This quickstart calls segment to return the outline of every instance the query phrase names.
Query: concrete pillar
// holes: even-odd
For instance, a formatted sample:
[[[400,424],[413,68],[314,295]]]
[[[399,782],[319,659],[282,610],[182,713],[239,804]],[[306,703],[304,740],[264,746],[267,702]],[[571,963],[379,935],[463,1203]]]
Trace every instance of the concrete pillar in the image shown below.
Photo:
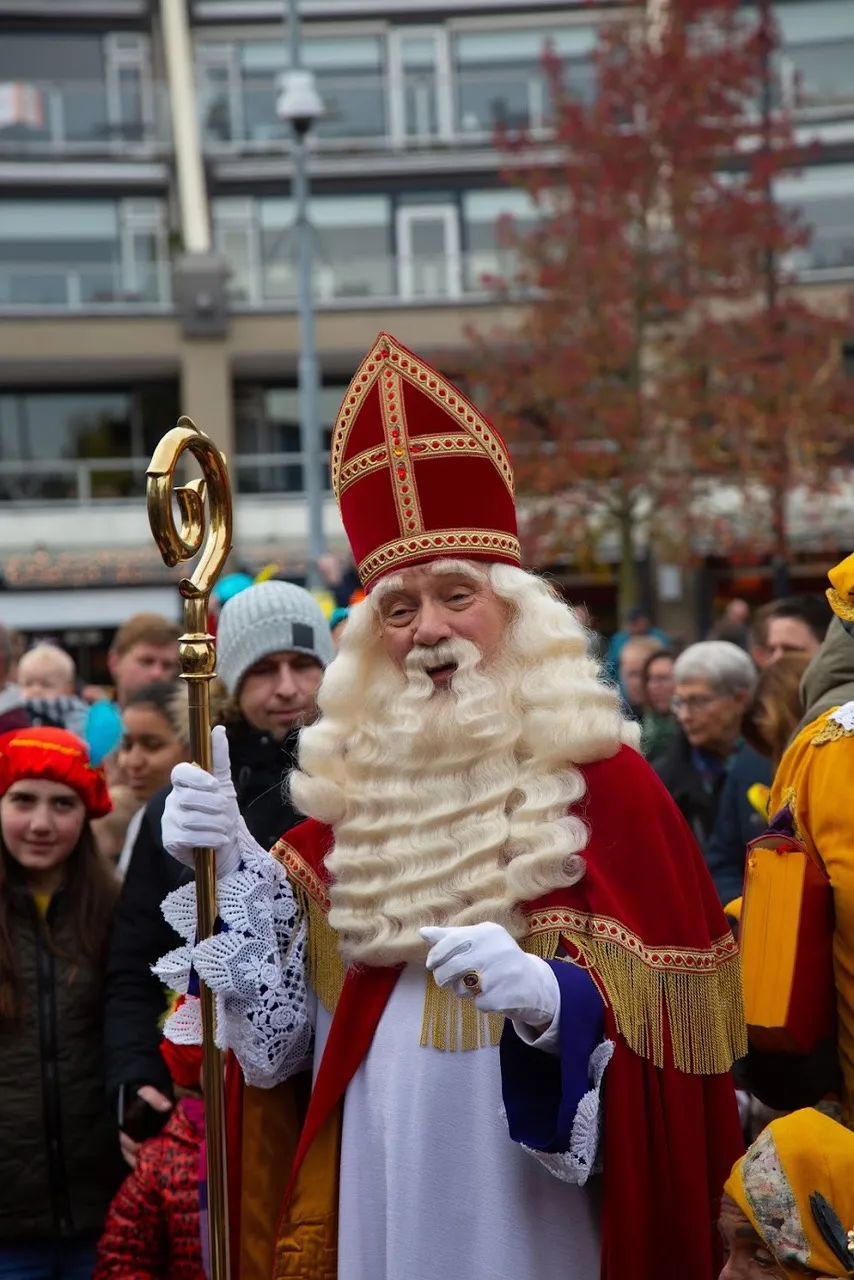
[[[181,350],[181,411],[192,419],[198,427],[208,435],[231,462],[234,455],[235,438],[234,434],[233,393],[228,344],[221,340],[184,340]]]
[[[210,222],[196,98],[192,42],[186,0],[161,0],[160,12],[169,87],[183,247],[185,254],[208,254],[211,249]]]

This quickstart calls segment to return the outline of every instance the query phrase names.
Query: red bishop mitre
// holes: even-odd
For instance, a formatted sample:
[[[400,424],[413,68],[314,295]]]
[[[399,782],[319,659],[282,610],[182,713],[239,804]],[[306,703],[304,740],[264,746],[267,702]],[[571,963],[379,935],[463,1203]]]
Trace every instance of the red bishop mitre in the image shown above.
[[[468,399],[434,369],[386,333],[381,333],[358,369],[345,396],[335,424],[331,446],[332,485],[362,583],[367,591],[387,573],[445,556],[520,565],[511,460],[502,438]]]

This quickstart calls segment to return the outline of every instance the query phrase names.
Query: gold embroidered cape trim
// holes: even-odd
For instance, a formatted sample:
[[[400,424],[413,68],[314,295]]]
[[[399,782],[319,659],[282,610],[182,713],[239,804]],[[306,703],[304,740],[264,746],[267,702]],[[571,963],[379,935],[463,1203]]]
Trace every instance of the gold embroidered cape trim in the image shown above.
[[[831,607],[835,614],[842,620],[848,622],[854,622],[854,603],[844,597],[834,588],[829,588],[825,594]]]
[[[521,552],[518,539],[505,533],[481,529],[446,529],[394,540],[384,545],[363,560],[358,566],[358,574],[364,587],[368,587],[375,577],[393,567],[399,567],[412,561],[422,559],[426,554],[451,556],[467,551],[500,553],[521,564]]]
[[[837,707],[829,713],[822,727],[817,730],[810,740],[812,746],[817,747],[840,740],[844,738],[854,736],[854,728],[847,727],[834,717],[841,708]]]
[[[528,916],[529,934],[519,945],[544,959],[564,958],[588,970],[612,1011],[619,1032],[634,1051],[661,1068],[670,1057],[677,1069],[690,1074],[720,1074],[729,1070],[734,1060],[747,1052],[738,944],[729,933],[711,942],[708,948],[651,947],[614,919],[560,908],[535,911]],[[334,1011],[345,976],[335,932],[328,923],[329,897],[321,879],[284,840],[273,851],[288,871],[300,911],[307,921],[309,979],[319,999],[330,1012]],[[503,1019],[494,1015],[477,1015],[471,1001],[461,1000],[451,991],[439,988],[430,980],[427,985],[421,1043],[445,1050],[471,1049],[499,1042]]]

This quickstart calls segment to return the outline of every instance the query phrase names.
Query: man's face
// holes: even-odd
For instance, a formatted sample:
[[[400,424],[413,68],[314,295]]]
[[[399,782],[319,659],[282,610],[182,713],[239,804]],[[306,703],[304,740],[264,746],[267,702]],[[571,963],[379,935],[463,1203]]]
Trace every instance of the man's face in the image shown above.
[[[722,1202],[719,1226],[726,1261],[718,1280],[783,1280],[785,1272],[777,1265],[773,1255],[740,1208],[729,1196],[725,1195]],[[805,1280],[815,1272],[804,1272]]]
[[[628,703],[636,707],[642,705],[644,694],[644,683],[643,679],[645,663],[648,657],[648,651],[642,648],[636,651],[631,643],[624,646],[619,659],[620,678]]]
[[[322,680],[323,670],[319,662],[310,655],[292,651],[280,651],[265,656],[248,669],[239,689],[238,702],[242,715],[254,727],[279,739],[284,738],[291,730],[311,721],[316,716],[316,697]]]
[[[156,645],[140,641],[122,655],[111,653],[109,659],[109,667],[117,692],[117,699],[120,704],[124,703],[130,695],[154,683],[168,682],[176,678],[178,673],[178,644]]]
[[[795,617],[771,617],[767,624],[765,648],[767,665],[788,654],[805,653],[812,656],[820,649],[820,642],[802,619]]]
[[[735,695],[716,693],[709,681],[699,678],[677,682],[675,690],[676,713],[680,724],[691,746],[710,750],[721,755],[728,755],[734,747],[739,735],[741,719],[747,700],[746,692]]]
[[[394,663],[402,669],[413,646],[432,648],[445,641],[461,638],[476,644],[486,660],[500,647],[507,627],[508,609],[486,580],[460,571],[434,572],[429,565],[406,568],[394,578],[400,585],[384,593],[379,599],[378,612],[385,650]],[[454,663],[427,670],[437,688],[448,686],[456,669]]]

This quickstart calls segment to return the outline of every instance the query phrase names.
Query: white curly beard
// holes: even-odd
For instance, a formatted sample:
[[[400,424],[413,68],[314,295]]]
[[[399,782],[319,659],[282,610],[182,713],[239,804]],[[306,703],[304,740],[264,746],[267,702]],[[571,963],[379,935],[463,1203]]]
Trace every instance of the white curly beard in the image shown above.
[[[411,651],[404,672],[393,665],[379,642],[369,600],[352,615],[340,654],[327,672],[321,694],[322,721],[302,733],[299,771],[291,777],[292,794],[300,809],[334,826],[335,844],[326,864],[332,877],[330,923],[337,930],[346,960],[387,965],[422,958],[427,950],[418,930],[427,925],[467,925],[488,920],[500,923],[518,938],[526,932],[520,905],[583,878],[587,827],[570,809],[584,796],[584,777],[572,763],[612,754],[620,745],[621,721],[615,694],[596,680],[596,667],[586,655],[586,637],[571,612],[548,595],[545,621],[558,621],[567,634],[559,640],[564,653],[540,662],[524,632],[511,626],[501,651],[485,665],[475,644],[458,638],[432,649]],[[452,661],[458,665],[449,687],[436,687],[424,668]],[[525,591],[532,582],[541,601],[548,589],[529,575],[500,567]],[[539,643],[556,648],[547,625]],[[550,669],[556,678],[570,670],[573,680],[550,683]],[[585,751],[572,748],[579,731]],[[590,726],[599,733],[592,748]]]

